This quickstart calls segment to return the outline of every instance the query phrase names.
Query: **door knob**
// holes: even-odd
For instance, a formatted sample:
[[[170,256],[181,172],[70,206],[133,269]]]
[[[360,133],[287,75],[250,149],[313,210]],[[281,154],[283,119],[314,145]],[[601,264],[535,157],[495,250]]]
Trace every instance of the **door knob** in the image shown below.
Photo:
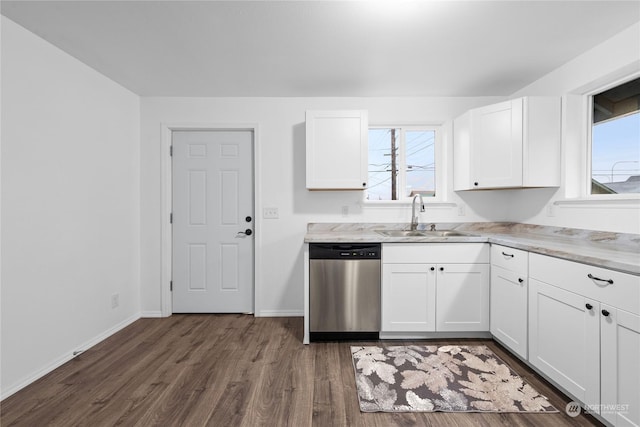
[[[247,229],[244,231],[240,231],[236,234],[240,234],[239,235],[241,234],[244,235],[249,236],[253,234],[253,231],[251,229]]]
[[[245,219],[246,222],[250,222],[252,221],[252,217],[251,216],[247,216]]]

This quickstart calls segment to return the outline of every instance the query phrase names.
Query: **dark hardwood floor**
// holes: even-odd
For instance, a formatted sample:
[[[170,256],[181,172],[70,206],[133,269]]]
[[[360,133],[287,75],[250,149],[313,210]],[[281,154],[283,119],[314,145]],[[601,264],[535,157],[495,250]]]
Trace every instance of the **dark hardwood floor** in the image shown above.
[[[163,319],[141,319],[24,389],[1,402],[0,426],[296,426],[578,426],[599,424],[592,417],[581,415],[573,419],[565,414],[564,409],[569,400],[494,342],[487,340],[442,340],[437,343],[486,344],[561,411],[555,414],[402,413],[361,413],[358,406],[349,346],[353,343],[316,343],[306,346],[302,344],[302,318],[256,318],[246,315],[176,315]]]

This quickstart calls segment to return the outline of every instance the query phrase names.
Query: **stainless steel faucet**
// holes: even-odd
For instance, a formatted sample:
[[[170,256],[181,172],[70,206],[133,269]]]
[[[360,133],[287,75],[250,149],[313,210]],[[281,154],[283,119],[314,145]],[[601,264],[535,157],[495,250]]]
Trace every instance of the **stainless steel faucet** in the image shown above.
[[[425,207],[423,199],[421,194],[417,194],[413,197],[412,204],[412,209],[411,230],[414,231],[416,230],[419,222],[419,214],[416,214],[415,205],[416,199],[419,198],[420,202],[420,211],[418,212],[425,212]]]

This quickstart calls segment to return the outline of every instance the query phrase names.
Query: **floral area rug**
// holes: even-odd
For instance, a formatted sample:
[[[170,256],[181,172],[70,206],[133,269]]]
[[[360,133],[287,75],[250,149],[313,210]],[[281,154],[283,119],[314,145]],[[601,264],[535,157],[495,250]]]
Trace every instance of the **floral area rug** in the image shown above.
[[[514,372],[486,346],[390,346],[385,348],[374,346],[360,347],[355,345],[351,348],[360,408],[364,412],[429,412],[433,411],[462,412],[534,412],[553,413],[558,412],[548,401]]]

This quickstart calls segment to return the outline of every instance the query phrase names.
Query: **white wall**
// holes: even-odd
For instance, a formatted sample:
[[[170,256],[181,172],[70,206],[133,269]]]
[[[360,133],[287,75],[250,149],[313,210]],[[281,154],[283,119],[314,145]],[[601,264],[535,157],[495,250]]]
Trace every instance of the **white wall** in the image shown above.
[[[139,144],[140,102],[138,97],[2,16],[1,40],[2,62],[1,78],[2,124],[1,195],[2,199],[1,390],[3,398],[72,357],[72,351],[84,349],[139,317],[140,298],[139,277]],[[119,307],[111,309],[111,295],[119,294]]]
[[[585,94],[609,84],[640,70],[640,22],[581,55],[516,93],[513,97],[529,95],[563,95],[563,156],[562,187],[557,190],[545,189],[513,191],[510,206],[509,220],[526,223],[640,234],[640,203],[637,197],[624,200],[585,200],[585,181],[587,177],[587,132],[588,126]]]
[[[258,242],[256,249],[261,264],[257,266],[256,277],[260,299],[256,308],[257,315],[301,315],[303,307],[303,276],[302,253],[303,239],[308,222],[410,222],[410,207],[362,207],[362,192],[309,192],[305,187],[305,110],[310,109],[367,109],[371,124],[429,124],[447,122],[467,109],[499,101],[503,98],[142,98],[141,159],[141,208],[142,248],[141,259],[142,313],[151,316],[160,314],[160,301],[161,283],[161,157],[161,130],[163,124],[217,124],[222,125],[253,124],[258,126],[257,134],[259,178],[258,202],[256,206]],[[429,206],[421,221],[459,222],[507,219],[504,207],[505,193],[491,192],[457,195],[450,191],[453,185],[449,182],[449,205]],[[278,207],[279,219],[260,219],[263,207]],[[448,148],[447,164],[451,165],[450,133],[445,137]],[[458,216],[458,205],[465,205],[466,216]],[[342,217],[342,206],[349,206],[349,216]],[[444,127],[450,131],[450,122]]]

